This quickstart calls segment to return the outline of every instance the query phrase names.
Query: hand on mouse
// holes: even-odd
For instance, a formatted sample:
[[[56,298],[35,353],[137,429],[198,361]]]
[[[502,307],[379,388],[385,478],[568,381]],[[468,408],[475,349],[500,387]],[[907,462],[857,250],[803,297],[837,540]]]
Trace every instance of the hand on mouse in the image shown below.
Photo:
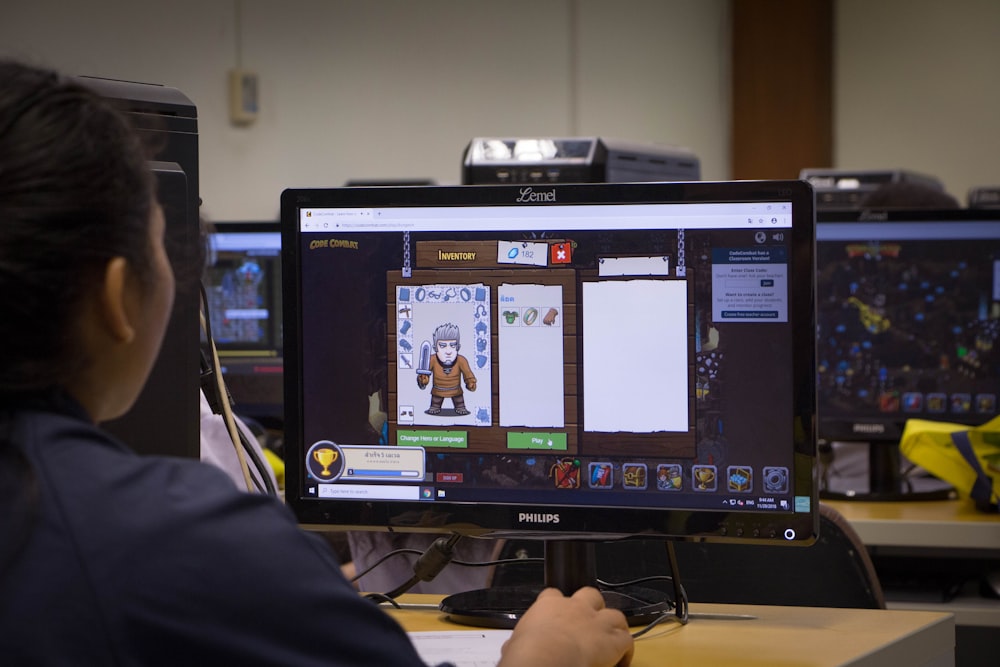
[[[606,608],[603,597],[595,588],[586,587],[566,598],[558,589],[549,588],[542,591],[536,600],[519,621],[510,638],[504,645],[499,667],[531,667],[535,665],[550,667],[627,667],[631,662],[634,646],[625,616],[619,610]]]

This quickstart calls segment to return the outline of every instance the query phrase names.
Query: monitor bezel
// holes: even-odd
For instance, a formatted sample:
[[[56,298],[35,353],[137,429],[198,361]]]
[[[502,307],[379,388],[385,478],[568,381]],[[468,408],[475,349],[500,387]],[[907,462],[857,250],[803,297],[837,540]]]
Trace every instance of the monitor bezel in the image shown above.
[[[516,199],[524,195],[526,186],[511,185],[287,189],[281,197],[283,291],[285,336],[285,376],[286,502],[302,524],[314,529],[443,532],[545,540],[647,537],[808,545],[818,536],[818,484],[815,429],[815,278],[815,213],[813,189],[805,181],[700,181],[660,183],[566,184],[533,188],[533,192],[555,192],[556,205],[615,203],[711,203],[790,201],[794,209],[792,230],[789,309],[811,333],[794,337],[792,358],[795,387],[792,428],[796,463],[792,476],[796,495],[810,498],[806,511],[786,512],[736,510],[613,508],[607,510],[558,504],[538,505],[531,510],[559,515],[559,526],[519,523],[516,516],[523,506],[479,503],[375,501],[347,502],[301,497],[302,475],[296,452],[305,451],[300,430],[302,416],[302,352],[299,348],[300,273],[299,210],[304,207],[344,206],[353,207],[405,206],[517,206]]]

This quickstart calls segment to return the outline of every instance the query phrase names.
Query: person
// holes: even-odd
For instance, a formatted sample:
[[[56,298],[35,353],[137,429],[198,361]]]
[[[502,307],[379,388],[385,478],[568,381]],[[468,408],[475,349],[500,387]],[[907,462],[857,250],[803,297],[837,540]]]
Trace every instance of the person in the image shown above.
[[[250,427],[237,415],[233,415],[234,426],[242,433],[243,439],[253,452],[253,457],[247,451],[243,458],[248,463],[246,473],[250,475],[249,485],[227,424],[223,416],[215,413],[205,393],[200,391],[200,460],[220,468],[229,476],[238,488],[249,491],[278,488],[279,484],[275,471],[268,463],[264,450]]]
[[[957,199],[946,191],[927,184],[909,181],[897,181],[883,184],[862,198],[858,206],[863,209],[906,208],[913,209],[959,209],[960,205]]]
[[[327,544],[299,528],[289,510],[271,496],[241,492],[221,470],[197,461],[137,455],[98,426],[128,411],[147,378],[171,311],[175,280],[163,246],[164,219],[139,137],[109,102],[56,73],[5,60],[0,63],[0,342],[5,352],[0,363],[0,655],[5,665],[144,664],[419,665],[422,661],[399,624],[349,586]],[[553,589],[542,592],[502,648],[501,665],[628,665],[634,645],[622,614],[604,607],[599,592],[586,587],[568,597]]]

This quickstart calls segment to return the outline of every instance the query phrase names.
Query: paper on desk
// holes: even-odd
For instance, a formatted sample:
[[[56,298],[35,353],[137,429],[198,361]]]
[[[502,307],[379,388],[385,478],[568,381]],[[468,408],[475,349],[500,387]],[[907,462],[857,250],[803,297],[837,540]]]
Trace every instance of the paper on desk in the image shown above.
[[[462,630],[460,631],[437,631],[409,632],[408,634],[418,653],[425,663],[433,665],[448,661],[458,667],[495,667],[500,659],[502,645],[511,636],[511,630]]]

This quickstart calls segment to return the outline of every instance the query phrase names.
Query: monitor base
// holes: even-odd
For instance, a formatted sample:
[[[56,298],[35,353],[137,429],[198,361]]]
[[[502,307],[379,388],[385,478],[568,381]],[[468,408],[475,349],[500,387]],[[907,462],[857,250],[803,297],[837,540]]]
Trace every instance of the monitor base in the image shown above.
[[[845,478],[825,472],[822,476],[819,497],[824,500],[887,502],[930,501],[951,500],[958,497],[956,490],[945,481],[934,478],[911,477],[905,474],[904,469],[907,465],[896,442],[839,442],[840,449],[836,451],[832,448],[828,451],[829,465],[842,456],[846,459],[845,468],[864,471],[861,475],[855,474]],[[866,454],[864,463],[858,455],[857,447],[863,447]]]
[[[439,607],[453,622],[473,626],[508,629],[513,627],[542,590],[542,586],[525,585],[474,590],[450,595],[442,600]],[[626,586],[618,589],[601,591],[606,607],[618,609],[624,613],[630,626],[645,626],[671,611],[674,607],[673,602],[662,591],[636,586]]]
[[[544,588],[553,587],[568,595],[584,587],[594,587],[601,591],[606,607],[621,610],[630,626],[645,626],[660,620],[673,611],[679,622],[686,623],[688,619],[688,607],[686,593],[681,585],[673,542],[665,540],[674,598],[662,591],[633,584],[605,585],[600,583],[596,575],[596,561],[595,542],[584,540],[544,540],[544,583],[530,583],[511,586],[499,586],[450,595],[440,602],[440,609],[454,622],[478,627],[513,628]]]

